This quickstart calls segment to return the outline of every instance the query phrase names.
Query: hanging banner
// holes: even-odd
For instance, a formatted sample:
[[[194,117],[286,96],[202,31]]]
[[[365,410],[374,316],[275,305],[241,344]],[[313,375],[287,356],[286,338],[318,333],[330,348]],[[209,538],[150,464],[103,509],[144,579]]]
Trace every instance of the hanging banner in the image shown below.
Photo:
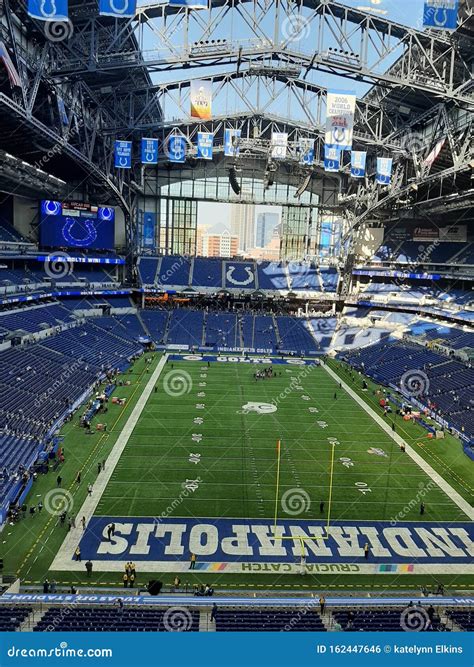
[[[331,148],[337,148],[340,150],[351,150],[352,146],[353,127],[356,96],[353,92],[339,91],[328,91],[327,96],[326,122],[325,145]]]
[[[46,21],[68,21],[68,0],[28,0],[28,14],[35,19]]]
[[[117,18],[133,18],[136,13],[136,0],[100,0],[99,13],[104,16],[111,16]]]
[[[314,139],[300,138],[299,143],[299,154],[300,158],[299,160],[300,164],[307,165],[314,165]]]
[[[241,137],[241,129],[225,129],[224,136],[224,154],[227,156],[238,156],[240,153],[240,149],[239,145]]]
[[[325,146],[324,153],[324,170],[328,172],[335,172],[339,171],[340,165],[340,161],[341,153],[339,149],[331,147]]]
[[[170,136],[168,140],[166,153],[170,162],[179,163],[184,163],[186,156],[186,139],[182,136]]]
[[[363,151],[351,151],[351,176],[355,178],[361,178],[365,176],[366,170],[366,159],[367,153]]]
[[[376,183],[379,184],[386,185],[390,184],[391,180],[392,168],[392,158],[377,158],[377,164]]]
[[[115,141],[115,168],[131,169],[132,163],[132,141]]]
[[[141,158],[142,164],[147,164],[156,165],[158,162],[158,139],[152,138],[142,138],[141,147]]]
[[[205,132],[198,132],[197,147],[197,157],[201,159],[212,160],[213,156],[213,145],[214,137],[213,133]]]
[[[64,127],[69,125],[69,121],[64,101],[58,94],[57,96],[57,103],[59,115],[61,122],[61,123]]]
[[[184,7],[190,9],[208,9],[208,0],[169,0],[169,6]]]
[[[459,4],[459,0],[425,0],[423,16],[423,26],[434,28],[441,30],[454,30],[457,28],[457,24]]]
[[[271,157],[277,159],[283,159],[287,157],[288,134],[286,133],[273,132],[271,142]]]
[[[156,220],[156,215],[152,212],[143,212],[143,230],[142,245],[147,248],[154,247],[155,243],[154,240]]]
[[[206,120],[210,119],[212,115],[211,109],[212,103],[212,85],[211,81],[203,80],[192,80],[190,88],[191,117]]]

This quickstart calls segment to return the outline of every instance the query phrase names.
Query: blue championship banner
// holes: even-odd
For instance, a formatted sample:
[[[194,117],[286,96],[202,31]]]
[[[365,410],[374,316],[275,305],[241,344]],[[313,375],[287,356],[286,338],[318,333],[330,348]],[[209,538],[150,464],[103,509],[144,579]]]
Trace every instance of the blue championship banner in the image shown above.
[[[361,178],[365,176],[366,170],[366,159],[367,153],[363,151],[351,151],[351,176],[354,178]]]
[[[428,27],[435,28],[439,30],[455,30],[457,27],[458,12],[459,0],[425,0],[423,15],[423,26]]]
[[[28,0],[28,14],[35,19],[46,21],[68,21],[68,0]]]
[[[115,167],[125,169],[131,169],[132,163],[132,141],[119,141],[115,141]]]
[[[136,13],[136,0],[100,0],[100,15],[111,16],[117,18],[133,18]]]
[[[158,139],[152,138],[142,138],[141,145],[141,158],[142,164],[146,164],[155,165],[158,163],[158,148],[159,144]]]
[[[224,132],[224,154],[227,156],[238,156],[240,152],[240,147],[239,147],[241,136],[241,129],[226,128]]]
[[[167,142],[165,151],[170,162],[179,163],[184,163],[186,158],[186,141],[184,137],[176,135],[177,136],[170,136]]]
[[[377,158],[377,162],[376,183],[383,185],[389,185],[391,181],[392,169],[392,158]]]
[[[213,148],[214,134],[209,132],[198,132],[197,145],[197,157],[201,159],[212,160],[213,156]]]
[[[328,172],[335,172],[339,171],[340,166],[341,152],[338,148],[331,147],[326,145],[324,149],[324,170]]]

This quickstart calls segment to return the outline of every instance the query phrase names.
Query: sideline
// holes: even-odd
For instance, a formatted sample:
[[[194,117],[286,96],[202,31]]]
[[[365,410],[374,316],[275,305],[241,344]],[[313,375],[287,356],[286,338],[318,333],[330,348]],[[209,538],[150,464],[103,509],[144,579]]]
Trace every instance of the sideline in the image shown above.
[[[325,364],[323,362],[321,366],[336,382],[341,384],[344,389],[358,405],[364,409],[367,414],[399,445],[404,444],[408,455],[441,489],[467,516],[472,521],[474,521],[474,508],[438,473],[400,436],[390,428],[382,418],[354,391],[350,387],[342,378]]]
[[[105,469],[98,477],[93,486],[92,494],[86,498],[82,506],[76,513],[76,528],[72,528],[68,533],[48,570],[72,570],[71,565],[74,552],[84,533],[81,522],[83,516],[86,520],[86,528],[97,507],[117,465],[132,433],[167,361],[168,356],[166,353],[160,360],[144,389],[113,447],[106,461]]]

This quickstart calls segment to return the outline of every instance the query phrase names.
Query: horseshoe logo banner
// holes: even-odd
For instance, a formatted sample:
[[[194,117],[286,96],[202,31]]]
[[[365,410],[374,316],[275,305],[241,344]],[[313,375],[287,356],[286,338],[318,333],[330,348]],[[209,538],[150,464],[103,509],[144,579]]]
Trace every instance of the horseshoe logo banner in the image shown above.
[[[136,0],[100,0],[100,15],[111,16],[118,18],[133,18],[136,13]]]
[[[350,150],[352,147],[353,124],[356,99],[354,92],[350,91],[328,91],[327,96],[326,119],[325,144],[331,148],[337,148],[340,150]]]

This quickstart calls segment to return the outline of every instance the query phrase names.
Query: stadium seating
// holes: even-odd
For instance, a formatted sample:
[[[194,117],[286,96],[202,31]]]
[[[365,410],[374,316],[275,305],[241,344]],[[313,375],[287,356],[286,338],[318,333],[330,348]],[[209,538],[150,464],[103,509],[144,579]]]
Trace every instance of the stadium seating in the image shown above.
[[[127,606],[122,609],[118,607],[114,608],[81,608],[70,605],[68,608],[50,607],[38,624],[34,627],[34,631],[39,632],[50,630],[65,632],[75,631],[79,632],[92,631],[97,632],[124,631],[163,632],[175,630],[198,632],[199,628],[199,611],[191,610],[182,617],[183,625],[179,625],[180,616],[172,613],[166,616],[166,610],[138,607],[134,608]]]
[[[280,290],[285,291],[289,289],[288,276],[286,268],[286,264],[275,262],[264,262],[257,264],[257,273],[259,289],[264,290]]]
[[[219,608],[216,620],[216,631],[223,631],[227,632],[244,631],[254,632],[259,631],[293,631],[320,632],[327,631],[318,612],[313,609],[301,608],[248,610]]]
[[[191,285],[196,288],[250,290],[295,292],[310,291],[331,293],[337,290],[339,275],[337,268],[318,267],[312,262],[255,262],[251,260],[235,260],[197,257],[193,259],[179,256],[167,256],[163,257],[140,257],[138,264],[138,277],[142,285],[154,285],[184,287]]]
[[[206,319],[205,328],[206,346],[217,347],[241,347],[240,334],[239,335],[237,315],[231,313],[208,313]]]
[[[202,311],[196,311],[183,309],[173,311],[171,315],[169,326],[167,344],[190,346],[202,346],[204,315]]]
[[[474,631],[474,612],[468,609],[461,609],[453,610],[455,609],[450,609],[446,612],[448,617],[462,629],[470,632]]]
[[[222,260],[218,259],[200,258],[195,258],[193,262],[193,266],[192,285],[198,287],[210,287],[221,288],[223,283],[223,267]]]
[[[460,362],[416,344],[403,342],[381,342],[362,349],[341,353],[341,357],[382,384],[400,386],[401,376],[410,371],[422,371],[428,379],[426,394],[419,396],[419,400],[431,403],[432,409],[441,415],[453,426],[470,437],[474,437],[474,404],[472,398],[472,388],[474,384],[474,370]]]
[[[32,611],[32,607],[20,606],[16,606],[12,607],[8,606],[0,606],[0,631],[5,632],[11,632],[16,631]]]
[[[375,609],[365,610],[355,610],[352,622],[352,628],[348,627],[350,611],[337,611],[333,612],[333,616],[340,625],[342,630],[350,630],[356,632],[362,631],[375,632],[381,631],[394,632],[403,632],[407,630],[401,626],[401,613],[399,609]],[[435,616],[433,619],[431,630],[440,630],[440,625],[439,618]]]
[[[305,321],[297,318],[279,316],[276,319],[280,340],[279,348],[283,350],[305,354],[317,351],[317,346],[315,341],[309,330]]]
[[[170,312],[162,310],[142,310],[140,313],[140,317],[144,325],[146,333],[158,344],[164,344],[170,316]]]

